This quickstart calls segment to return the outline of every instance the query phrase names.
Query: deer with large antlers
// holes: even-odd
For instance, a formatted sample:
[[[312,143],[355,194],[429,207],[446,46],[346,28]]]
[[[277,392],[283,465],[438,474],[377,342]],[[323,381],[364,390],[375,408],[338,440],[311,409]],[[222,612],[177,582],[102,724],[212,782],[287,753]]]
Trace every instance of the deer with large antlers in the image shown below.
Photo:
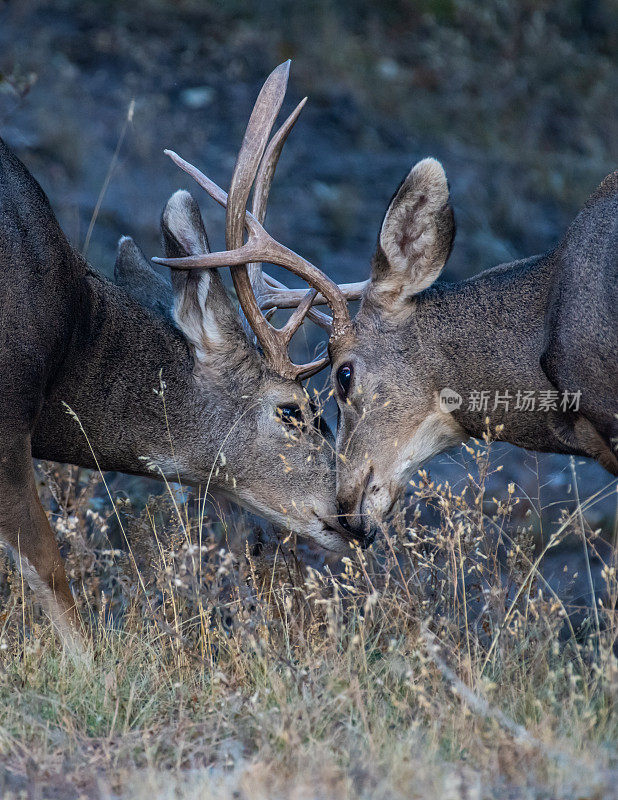
[[[161,222],[167,259],[172,261],[171,284],[156,273],[129,238],[120,241],[113,284],[92,269],[65,238],[40,186],[0,139],[0,417],[0,535],[66,641],[76,641],[79,622],[57,543],[36,491],[31,456],[98,469],[159,476],[205,486],[262,515],[280,527],[297,532],[332,550],[348,549],[352,536],[337,520],[334,485],[334,440],[299,383],[326,365],[327,357],[300,366],[289,359],[287,345],[307,314],[330,331],[337,332],[346,319],[345,300],[337,287],[313,266],[269,238],[261,225],[278,156],[302,104],[267,144],[287,86],[288,64],[282,65],[269,77],[255,104],[233,174],[229,196],[194,170],[195,175],[226,208],[226,239],[229,249],[243,252],[242,258],[219,258],[217,265],[231,264],[240,305],[262,348],[257,350],[216,271],[184,268],[209,253],[208,241],[198,206],[186,191],[176,192],[165,206]],[[308,293],[294,292],[262,273],[259,262],[266,259],[283,264],[313,285]],[[264,313],[275,306],[295,309],[282,329],[271,326]],[[310,307],[315,300],[325,300],[332,308],[333,319]],[[253,185],[253,212],[246,212],[246,204]],[[242,245],[244,224],[249,228],[249,244]]]
[[[616,476],[618,470],[618,172],[608,176],[594,192],[557,247],[545,254],[496,267],[460,284],[436,283],[452,248],[455,229],[446,176],[440,163],[430,158],[419,162],[400,185],[385,213],[369,280],[337,287],[324,282],[323,276],[270,238],[260,225],[260,213],[245,216],[249,242],[242,244],[240,214],[236,223],[238,235],[227,240],[228,251],[164,263],[177,266],[205,268],[254,260],[270,260],[295,270],[323,293],[305,298],[305,303],[328,302],[333,310],[329,347],[332,383],[340,414],[337,438],[337,490],[340,521],[360,537],[370,538],[416,470],[431,457],[469,438],[482,436],[489,416],[506,441],[529,449],[591,457]],[[218,202],[225,202],[221,193],[197,170],[170,153]],[[268,307],[301,300],[299,294],[282,291],[279,303],[267,278]],[[255,303],[246,312],[269,346],[268,328]],[[362,303],[353,322],[344,300],[360,298]],[[238,291],[251,282],[244,267],[235,281]]]
[[[341,413],[338,434],[338,501],[343,520],[359,535],[372,531],[402,494],[414,472],[433,456],[472,437],[482,437],[488,416],[504,441],[526,448],[594,458],[614,476],[618,469],[618,172],[607,177],[587,202],[555,250],[491,269],[459,284],[435,283],[450,253],[455,231],[447,181],[441,164],[426,158],[414,167],[398,189],[383,219],[371,270],[358,313],[345,334],[331,341],[332,383]]]

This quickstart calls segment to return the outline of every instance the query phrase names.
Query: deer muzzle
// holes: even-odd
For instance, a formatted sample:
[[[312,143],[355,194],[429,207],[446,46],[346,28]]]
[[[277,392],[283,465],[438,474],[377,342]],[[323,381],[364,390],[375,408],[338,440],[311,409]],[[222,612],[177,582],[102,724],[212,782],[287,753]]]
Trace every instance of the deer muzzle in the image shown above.
[[[376,477],[374,470],[370,468],[364,477],[348,492],[340,489],[338,493],[338,521],[360,541],[362,546],[367,546],[374,540],[380,524],[393,507],[396,499],[396,493],[392,491],[389,484]]]

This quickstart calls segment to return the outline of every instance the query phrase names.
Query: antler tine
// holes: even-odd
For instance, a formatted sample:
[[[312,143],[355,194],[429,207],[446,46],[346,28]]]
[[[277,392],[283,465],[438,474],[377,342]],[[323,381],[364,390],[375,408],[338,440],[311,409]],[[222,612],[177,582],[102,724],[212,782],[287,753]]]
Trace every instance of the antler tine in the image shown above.
[[[272,137],[266,149],[259,167],[253,190],[252,213],[260,224],[264,223],[270,190],[280,155],[290,133],[307,101],[305,96]],[[277,290],[288,291],[288,287],[278,282],[278,286],[274,287],[264,277],[261,262],[255,262],[248,265],[249,274],[254,292],[257,298],[262,311],[282,307],[277,304],[277,300],[280,295]],[[306,312],[307,317],[330,334],[332,330],[332,321],[330,317],[310,307]],[[297,302],[297,304],[284,307],[299,307]]]
[[[294,311],[286,323],[281,329],[282,338],[289,344],[294,334],[299,328],[308,312],[317,293],[317,289],[310,289]]]
[[[171,158],[171,160],[191,177],[220,205],[225,208],[227,207],[228,195],[225,191],[200,171],[199,169],[170,149],[164,149],[164,154]],[[245,222],[250,231],[251,229],[251,222],[248,213]],[[153,258],[156,262],[162,259]]]
[[[276,133],[267,149],[267,141],[284,98],[289,71],[289,61],[275,69],[267,79],[256,101],[242,143],[232,178],[229,196],[196,168],[171,151],[165,151],[180,167],[194,178],[215,200],[226,207],[226,251],[174,259],[153,259],[176,268],[211,268],[230,266],[237,295],[244,314],[256,335],[271,366],[284,376],[295,378],[309,377],[328,363],[327,357],[302,365],[293,365],[287,350],[290,339],[307,313],[333,336],[342,335],[351,325],[345,295],[336,284],[316,267],[288,248],[273,239],[262,226],[268,197],[276,165],[284,143],[304,104],[304,99]],[[286,267],[311,285],[310,293],[289,289],[270,278],[265,282],[261,267],[263,261]],[[267,308],[280,307],[297,308],[283,328],[275,329],[261,313]],[[332,322],[328,316],[310,309],[315,300],[328,303],[333,313]],[[247,201],[255,180],[253,214],[246,210]],[[246,225],[249,234],[247,243],[243,243],[243,229]],[[255,297],[251,278],[260,297]],[[247,264],[253,267],[251,276]]]
[[[264,222],[266,208],[274,174],[284,145],[308,98],[304,97],[273,136],[267,147],[258,171],[255,183],[252,213],[260,223]]]
[[[295,373],[294,377],[297,379],[302,380],[309,378],[318,373],[327,366],[329,365],[330,359],[327,355],[305,365],[297,365],[295,369]]]
[[[270,190],[278,161],[287,138],[307,101],[306,96],[288,117],[272,138],[267,147],[259,167],[254,187],[252,207],[252,214],[260,224],[264,223]],[[261,263],[255,262],[249,266],[251,277],[263,285]]]
[[[307,290],[299,289],[290,289],[267,274],[263,274],[268,293],[261,305],[264,311],[275,307],[283,309],[290,308],[296,308]],[[338,285],[340,291],[347,301],[352,301],[360,299],[370,280],[358,282]],[[329,301],[319,292],[314,301],[313,305],[326,305]]]
[[[226,213],[226,246],[228,250],[242,248],[247,202],[268,142],[272,128],[284,98],[288,79],[290,62],[288,61],[276,68],[265,81],[252,110],[231,180]],[[231,269],[233,281],[240,304],[268,359],[280,370],[287,370],[288,365],[282,362],[281,347],[275,335],[275,330],[264,317],[253,291],[247,266],[248,262],[262,260],[254,257]]]

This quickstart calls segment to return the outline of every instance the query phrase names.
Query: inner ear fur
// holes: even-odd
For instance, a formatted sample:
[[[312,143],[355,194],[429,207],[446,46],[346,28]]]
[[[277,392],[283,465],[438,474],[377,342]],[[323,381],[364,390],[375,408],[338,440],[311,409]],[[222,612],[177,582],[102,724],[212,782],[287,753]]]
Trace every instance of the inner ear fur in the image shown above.
[[[246,345],[246,340],[237,315],[216,270],[183,269],[172,269],[171,273],[174,298],[173,315],[176,323],[193,347],[197,360],[203,363],[239,345],[239,339]],[[207,235],[198,204],[188,191],[178,190],[167,202],[161,218],[161,228],[166,257],[180,257],[202,254],[210,251]]]
[[[448,183],[443,167],[436,159],[426,158],[416,164],[401,184],[390,203],[381,226],[376,252],[372,264],[372,278],[366,298],[394,314],[409,306],[409,298],[428,287],[437,279],[450,253],[455,233],[454,215],[450,204]]]

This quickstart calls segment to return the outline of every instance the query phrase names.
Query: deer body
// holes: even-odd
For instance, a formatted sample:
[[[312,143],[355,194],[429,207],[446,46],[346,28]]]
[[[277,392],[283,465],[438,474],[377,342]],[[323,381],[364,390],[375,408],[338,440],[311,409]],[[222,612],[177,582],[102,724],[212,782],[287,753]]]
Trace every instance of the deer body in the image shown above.
[[[309,311],[315,291],[303,299],[283,330],[260,328],[270,336],[268,348],[258,351],[216,272],[171,270],[171,284],[156,274],[130,239],[121,239],[116,264],[117,286],[96,273],[66,240],[40,186],[0,139],[0,540],[10,548],[20,569],[43,602],[64,641],[76,643],[79,622],[56,541],[36,491],[31,456],[84,466],[187,481],[220,493],[263,516],[281,528],[293,530],[330,549],[347,551],[352,535],[337,522],[334,486],[334,440],[301,387],[300,378],[314,373],[326,360],[294,366],[284,350]],[[248,136],[239,155],[229,201],[241,216],[287,84],[287,63],[274,71],[253,112],[261,123],[261,141]],[[161,220],[166,256],[184,259],[210,252],[199,208],[188,192],[177,192],[168,202]],[[296,116],[277,133],[255,184],[262,201],[262,217],[280,148]],[[262,315],[250,281],[238,292],[244,307]],[[325,276],[319,288],[328,294],[333,285]],[[301,262],[300,274],[316,269]],[[279,297],[288,291],[280,284]]]
[[[512,444],[533,450],[591,456],[568,432],[574,423],[573,414],[561,410],[559,396],[556,410],[544,411],[538,408],[538,399],[544,392],[561,391],[574,392],[582,386],[580,369],[575,379],[566,356],[563,370],[550,380],[547,370],[547,346],[552,337],[552,320],[548,312],[555,285],[564,279],[560,258],[554,252],[494,268],[459,284],[439,284],[424,291],[416,300],[415,322],[410,343],[415,371],[422,362],[426,375],[432,374],[436,394],[446,387],[452,388],[465,399],[463,405],[452,412],[452,418],[461,426],[463,435],[480,437],[486,428],[485,418],[489,415],[493,423],[504,425],[501,436]],[[611,439],[612,418],[616,411],[616,398],[602,384],[611,380],[612,363],[616,370],[615,331],[606,326],[600,353],[574,343],[570,358],[579,362],[599,359],[604,365],[596,377],[596,391],[582,393],[579,410],[607,443]],[[535,409],[514,413],[515,398],[520,390],[532,391],[537,402]],[[488,391],[487,409],[470,410],[465,400],[480,389]],[[493,405],[496,394],[510,398],[508,411],[504,404]],[[599,397],[605,397],[605,408],[598,403]],[[579,323],[588,326],[585,316]],[[583,385],[595,385],[591,380]]]
[[[415,166],[396,194],[383,221],[372,270],[358,314],[345,335],[330,343],[334,388],[341,410],[338,438],[338,496],[341,513],[353,530],[367,533],[387,513],[416,469],[432,456],[471,437],[481,437],[489,417],[504,440],[526,448],[595,458],[612,474],[618,474],[618,175],[610,175],[590,198],[558,246],[546,254],[496,267],[458,284],[435,283],[453,244],[454,228],[445,175],[439,163],[428,158]],[[440,392],[447,388],[460,395],[464,402],[450,413],[439,404]],[[532,391],[537,401],[534,410],[514,410],[517,391]],[[487,391],[488,405],[471,407],[466,398]],[[563,393],[581,394],[576,408],[560,405]],[[541,407],[541,393],[554,393],[556,408]],[[496,394],[510,398],[510,408],[495,402]]]

